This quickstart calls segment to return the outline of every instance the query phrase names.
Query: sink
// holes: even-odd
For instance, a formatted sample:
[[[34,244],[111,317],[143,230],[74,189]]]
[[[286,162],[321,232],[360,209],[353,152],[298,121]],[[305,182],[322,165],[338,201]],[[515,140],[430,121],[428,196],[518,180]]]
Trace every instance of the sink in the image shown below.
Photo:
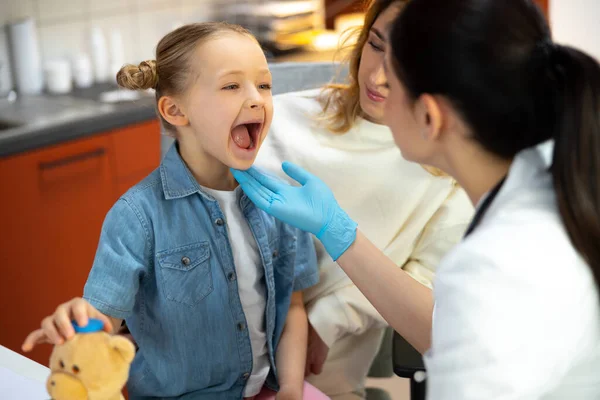
[[[9,129],[16,128],[22,125],[22,124],[17,122],[4,120],[0,120],[0,131],[6,130]]]

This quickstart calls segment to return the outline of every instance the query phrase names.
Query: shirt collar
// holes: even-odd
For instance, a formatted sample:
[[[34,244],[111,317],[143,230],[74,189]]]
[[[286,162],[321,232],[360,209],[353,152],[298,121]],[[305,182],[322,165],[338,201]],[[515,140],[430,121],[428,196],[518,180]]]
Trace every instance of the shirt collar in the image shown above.
[[[182,158],[179,153],[176,141],[168,150],[160,165],[160,173],[164,195],[167,200],[181,198],[189,196],[195,193],[199,193],[204,197],[212,201],[216,201],[216,199],[208,193],[203,190],[194,177]],[[240,201],[240,205],[243,209],[251,204],[249,198],[242,192]]]
[[[170,148],[160,164],[160,172],[163,190],[166,199],[173,199],[185,197],[201,191],[200,186],[194,178],[190,171],[181,157],[178,151],[177,143],[174,143]]]
[[[480,215],[483,208],[489,207],[490,211],[496,208],[497,203],[504,201],[503,197],[524,185],[530,185],[539,180],[540,174],[545,175],[552,164],[553,160],[554,139],[549,139],[539,144],[523,150],[516,155],[509,169],[508,173],[496,187],[484,194],[475,207],[475,216]],[[490,196],[498,197],[498,201],[487,204]]]

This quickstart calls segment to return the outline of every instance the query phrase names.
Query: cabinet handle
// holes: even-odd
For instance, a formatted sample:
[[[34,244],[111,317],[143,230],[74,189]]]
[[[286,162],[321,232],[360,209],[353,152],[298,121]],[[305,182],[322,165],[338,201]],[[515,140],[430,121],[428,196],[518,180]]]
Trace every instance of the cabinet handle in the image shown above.
[[[95,158],[100,157],[106,153],[106,151],[103,147],[90,151],[78,154],[47,162],[43,162],[39,163],[39,170],[48,170],[58,168],[67,165],[83,161],[91,158]]]

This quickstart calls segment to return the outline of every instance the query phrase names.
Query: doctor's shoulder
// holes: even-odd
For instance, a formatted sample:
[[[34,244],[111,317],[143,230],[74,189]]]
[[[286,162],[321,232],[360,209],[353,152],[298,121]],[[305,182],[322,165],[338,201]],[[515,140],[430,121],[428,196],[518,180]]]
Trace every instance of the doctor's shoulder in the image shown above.
[[[543,282],[549,286],[565,284],[564,275],[569,269],[589,271],[582,258],[572,244],[558,211],[552,191],[541,191],[534,193],[524,191],[521,196],[511,196],[503,201],[496,210],[491,210],[474,232],[462,241],[448,256],[446,261],[450,269],[457,268],[489,269],[487,276],[493,280],[495,274],[505,274],[515,277],[517,281],[528,280],[533,285]]]

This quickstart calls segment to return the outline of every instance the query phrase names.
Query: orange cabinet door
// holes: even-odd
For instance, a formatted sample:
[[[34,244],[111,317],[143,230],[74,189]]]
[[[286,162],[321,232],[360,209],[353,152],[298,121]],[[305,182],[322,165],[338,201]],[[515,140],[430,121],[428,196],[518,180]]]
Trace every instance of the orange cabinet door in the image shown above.
[[[111,132],[111,138],[115,152],[115,175],[116,193],[117,197],[123,194],[131,187],[140,181],[160,165],[160,127],[159,122],[155,120],[134,125]]]
[[[0,180],[2,187],[0,214],[2,233],[0,244],[0,267],[2,271],[0,282],[0,344],[20,353],[20,345],[29,332],[39,327],[41,319],[53,312],[58,304],[81,294],[94,258],[103,219],[115,200],[113,163],[114,155],[113,144],[109,135],[98,135],[91,138],[79,140],[0,160]],[[47,366],[52,346],[44,345],[38,347],[27,356]]]

